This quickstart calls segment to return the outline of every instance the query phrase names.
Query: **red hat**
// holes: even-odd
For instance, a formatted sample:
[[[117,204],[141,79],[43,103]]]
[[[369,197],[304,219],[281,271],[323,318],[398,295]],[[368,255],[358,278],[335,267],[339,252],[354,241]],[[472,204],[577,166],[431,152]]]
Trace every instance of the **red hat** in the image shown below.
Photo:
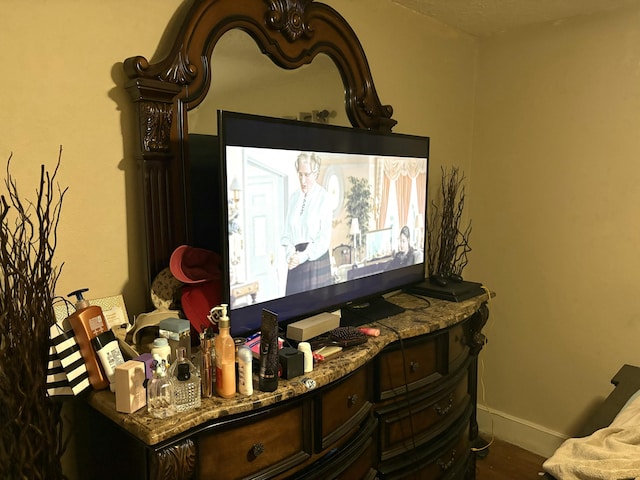
[[[206,328],[212,325],[208,318],[211,308],[219,305],[222,301],[222,290],[220,281],[213,281],[204,283],[189,285],[184,285],[182,289],[181,300],[182,310],[195,330],[200,333]]]
[[[184,283],[191,284],[197,284],[220,279],[221,275],[220,266],[221,259],[219,255],[209,250],[183,245],[176,248],[172,254],[170,260],[170,268],[171,272],[175,278]]]

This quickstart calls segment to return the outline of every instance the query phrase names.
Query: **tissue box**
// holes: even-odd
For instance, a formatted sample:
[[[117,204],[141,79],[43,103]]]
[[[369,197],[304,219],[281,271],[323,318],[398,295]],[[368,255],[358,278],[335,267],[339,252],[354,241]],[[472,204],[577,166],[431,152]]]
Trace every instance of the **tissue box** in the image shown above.
[[[130,360],[119,365],[115,368],[116,410],[123,413],[133,413],[146,405],[146,390],[144,385],[146,380],[145,369],[145,363],[138,361]]]

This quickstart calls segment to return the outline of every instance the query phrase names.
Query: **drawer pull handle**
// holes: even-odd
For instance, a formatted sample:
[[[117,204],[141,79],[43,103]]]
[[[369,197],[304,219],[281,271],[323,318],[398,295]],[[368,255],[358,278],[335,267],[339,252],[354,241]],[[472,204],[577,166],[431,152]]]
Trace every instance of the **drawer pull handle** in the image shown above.
[[[438,415],[443,416],[449,413],[451,410],[453,406],[453,395],[451,394],[448,399],[447,405],[443,407],[438,404],[439,403],[434,404],[434,409]]]
[[[359,400],[359,398],[357,394],[353,394],[348,397],[348,404],[350,407],[356,405]]]
[[[420,368],[420,366],[419,362],[413,362],[413,360],[410,364],[410,370],[412,373],[416,373]]]
[[[443,461],[442,459],[438,459],[437,463],[439,467],[440,467],[442,471],[446,471],[450,469],[453,465],[455,461],[456,451],[454,448],[451,453],[451,458],[447,461]]]
[[[264,452],[264,445],[261,443],[257,443],[252,446],[251,451],[251,455],[255,458],[256,458]]]

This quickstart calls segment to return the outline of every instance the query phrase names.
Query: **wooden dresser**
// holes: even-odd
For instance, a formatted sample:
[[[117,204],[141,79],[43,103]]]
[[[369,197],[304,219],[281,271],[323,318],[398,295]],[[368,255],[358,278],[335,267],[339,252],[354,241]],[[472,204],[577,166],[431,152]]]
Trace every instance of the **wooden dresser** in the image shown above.
[[[80,472],[91,472],[92,478],[195,479],[361,479],[475,479],[475,459],[470,448],[478,439],[476,416],[477,356],[484,344],[482,329],[488,318],[487,294],[458,303],[398,294],[389,300],[406,308],[405,312],[372,325],[382,330],[380,337],[371,337],[366,344],[348,349],[318,364],[312,373],[289,380],[280,380],[278,389],[271,393],[257,391],[250,397],[237,396],[229,400],[216,397],[203,399],[201,409],[162,420],[151,418],[144,409],[128,415],[115,412],[115,395],[109,391],[91,392],[87,402],[79,402],[77,428]]]

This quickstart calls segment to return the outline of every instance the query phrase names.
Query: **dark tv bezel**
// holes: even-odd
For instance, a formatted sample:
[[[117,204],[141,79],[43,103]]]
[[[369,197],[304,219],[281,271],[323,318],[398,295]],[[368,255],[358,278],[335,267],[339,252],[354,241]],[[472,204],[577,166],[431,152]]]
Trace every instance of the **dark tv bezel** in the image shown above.
[[[308,151],[420,158],[426,158],[426,183],[428,191],[430,137],[381,132],[356,128],[298,121],[230,111],[218,111],[218,123],[221,206],[220,224],[223,277],[222,299],[229,304],[231,291],[229,266],[228,195],[226,145]],[[323,312],[336,310],[347,305],[366,301],[424,280],[426,268],[426,235],[423,235],[423,263],[413,265],[335,284],[314,290],[247,305],[239,309],[229,309],[232,335],[248,335],[260,329],[262,309],[267,309],[277,314],[282,325]],[[425,194],[425,220],[428,200]]]

